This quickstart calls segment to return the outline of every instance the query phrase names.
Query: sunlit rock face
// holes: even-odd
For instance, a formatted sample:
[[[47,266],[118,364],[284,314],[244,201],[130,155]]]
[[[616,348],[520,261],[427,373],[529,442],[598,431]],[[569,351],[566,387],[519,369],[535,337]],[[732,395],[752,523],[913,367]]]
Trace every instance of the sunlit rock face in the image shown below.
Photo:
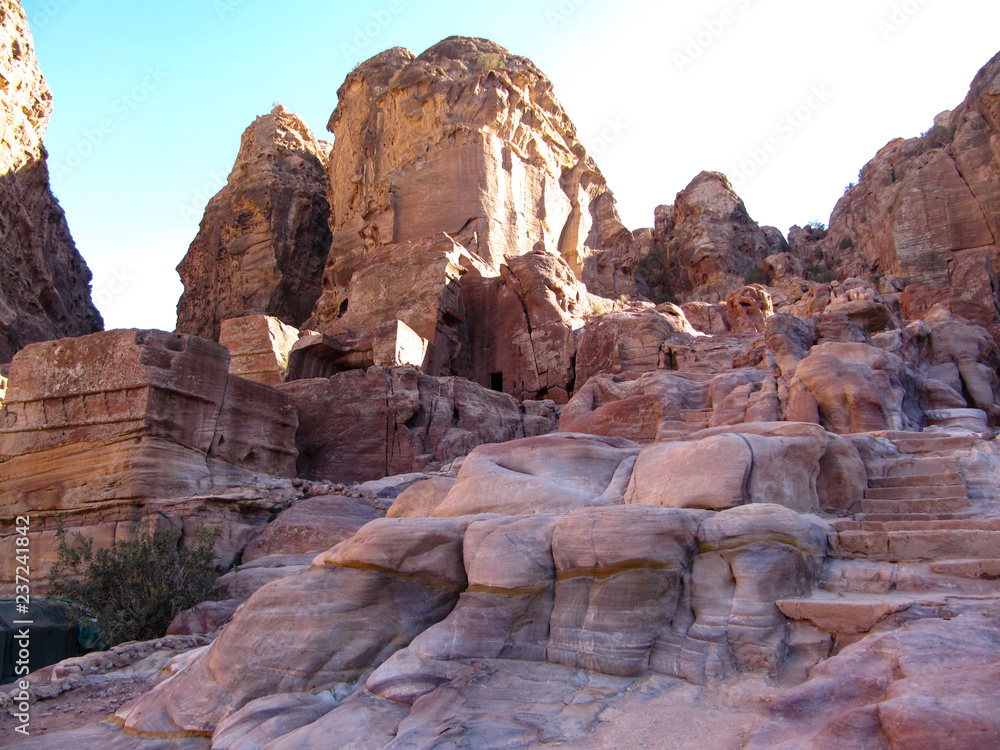
[[[50,189],[47,154],[41,141],[52,110],[51,93],[38,65],[25,13],[18,0],[0,1],[0,89],[2,142],[0,146],[0,258],[5,269],[0,277],[0,362],[9,362],[15,352],[27,344],[67,336],[79,336],[103,329],[103,320],[91,301],[91,273],[74,244],[62,210]]]
[[[0,537],[4,549],[14,550],[13,518],[30,514],[35,570],[41,584],[56,556],[55,534],[59,526],[91,537],[100,548],[127,534],[132,523],[151,516],[187,534],[201,521],[221,528],[217,552],[226,565],[267,519],[267,509],[285,503],[298,492],[292,486],[297,455],[294,444],[298,415],[293,399],[271,388],[228,374],[228,352],[218,344],[196,337],[157,331],[119,330],[29,345],[15,356],[0,416],[0,516],[7,525]],[[3,581],[13,581],[13,571]]]
[[[1000,92],[1000,56],[995,57],[977,73],[965,100],[955,110],[937,115],[932,126],[922,137],[892,140],[861,170],[858,182],[847,191],[831,214],[829,232],[793,243],[793,251],[808,264],[822,264],[842,279],[856,275],[885,281],[885,291],[904,292],[901,300],[905,319],[922,318],[935,304],[943,304],[972,322],[987,327],[995,338],[1000,334],[1000,288],[996,276],[1000,263],[1000,124],[997,103]]]
[[[942,145],[911,165],[941,179],[921,194],[891,187],[899,267],[927,276],[901,289],[867,269],[839,280],[807,254],[828,239],[821,227],[791,231],[791,252],[775,229],[755,225],[722,174],[702,173],[650,229],[594,245],[572,239],[578,225],[613,227],[609,194],[575,193],[571,179],[585,159],[535,67],[486,41],[452,38],[417,58],[396,48],[361,65],[342,88],[329,179],[333,250],[310,331],[262,313],[222,321],[222,345],[190,335],[127,331],[33,345],[13,359],[0,425],[0,507],[18,514],[27,496],[49,515],[66,511],[105,544],[120,535],[125,503],[186,524],[203,518],[219,525],[241,562],[217,581],[222,601],[203,602],[174,619],[173,631],[215,640],[169,661],[159,680],[107,722],[23,745],[202,750],[484,747],[746,747],[996,748],[1000,594],[1000,348],[966,302],[981,298],[991,280],[988,255],[944,248],[941,237],[980,242],[979,220],[946,172],[945,154],[967,182],[975,170]],[[37,697],[104,679],[71,663],[35,676]],[[677,302],[596,297],[629,277],[649,292],[683,291]],[[995,111],[990,64],[972,87],[981,118]]]
[[[495,269],[511,258],[541,249],[564,258],[578,279],[585,279],[587,259],[617,234],[625,231],[613,209],[613,199],[598,168],[578,140],[572,122],[555,97],[552,84],[530,60],[512,54],[489,40],[451,37],[418,56],[397,47],[360,64],[339,89],[339,103],[328,125],[336,137],[328,168],[333,242],[325,274],[323,295],[316,306],[313,325],[321,328],[336,319],[352,277],[378,248],[447,234]]]

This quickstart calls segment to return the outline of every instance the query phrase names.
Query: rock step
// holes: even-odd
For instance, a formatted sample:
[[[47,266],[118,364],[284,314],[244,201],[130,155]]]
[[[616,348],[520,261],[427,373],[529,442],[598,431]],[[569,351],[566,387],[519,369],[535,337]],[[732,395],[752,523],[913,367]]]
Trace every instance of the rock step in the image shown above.
[[[914,486],[873,488],[869,487],[865,492],[865,499],[882,500],[918,500],[944,498],[968,498],[967,489],[963,483],[953,485],[939,486]]]
[[[942,514],[961,510],[969,507],[968,497],[946,498],[902,499],[862,499],[861,504],[861,513],[866,515],[873,514],[883,515],[902,514]]]
[[[919,602],[914,596],[870,594],[837,594],[818,591],[808,597],[792,598],[776,601],[778,608],[787,617],[794,620],[808,620],[821,629],[831,633],[854,634],[868,632],[880,621],[891,615],[914,607]],[[935,600],[921,603],[933,606],[941,606],[943,599],[933,598]]]
[[[925,433],[913,433],[900,432],[896,433],[887,433],[886,437],[890,439],[902,453],[914,454],[929,453],[969,448],[981,440],[978,436],[970,435],[929,435]]]
[[[886,476],[869,478],[868,483],[869,488],[880,489],[912,487],[940,487],[960,485],[964,484],[963,479],[957,471],[950,472]]]
[[[956,458],[949,456],[931,456],[906,455],[887,461],[885,465],[885,476],[923,476],[937,474],[952,473],[961,477],[960,466]]]
[[[714,409],[702,409],[698,410],[683,410],[680,412],[681,420],[687,423],[703,423],[707,424],[711,419],[714,413]]]
[[[831,555],[835,557],[861,557],[873,560],[890,561],[938,561],[950,559],[987,558],[1000,558],[1000,531],[992,530],[958,528],[928,530],[896,531],[850,530],[831,534]]]
[[[860,513],[854,516],[854,522],[879,521],[905,521],[909,520],[918,521],[927,521],[960,520],[969,518],[969,514],[963,510],[962,512],[948,513],[892,513],[888,514],[878,513]]]
[[[812,596],[779,600],[776,605],[787,617],[797,620],[807,620],[831,634],[855,635],[869,632],[879,622],[905,611],[905,621],[923,618],[949,618],[960,612],[992,612],[996,606],[997,597],[990,595],[926,593],[884,595],[850,594],[843,595],[815,591]]]
[[[994,581],[1000,584],[1000,559],[949,560],[931,563],[931,569],[936,573],[956,577]]]
[[[955,561],[900,563],[859,559],[829,559],[824,566],[817,588],[828,593],[886,595],[894,593],[987,596],[1000,596],[1000,580],[990,574],[1000,571],[1000,560],[959,560]]]
[[[889,516],[886,520],[874,521],[870,520],[858,521],[836,521],[833,525],[837,531],[931,531],[952,529],[966,530],[1000,531],[1000,519],[993,518],[989,519],[970,517],[959,519],[944,520],[919,518],[902,520]]]

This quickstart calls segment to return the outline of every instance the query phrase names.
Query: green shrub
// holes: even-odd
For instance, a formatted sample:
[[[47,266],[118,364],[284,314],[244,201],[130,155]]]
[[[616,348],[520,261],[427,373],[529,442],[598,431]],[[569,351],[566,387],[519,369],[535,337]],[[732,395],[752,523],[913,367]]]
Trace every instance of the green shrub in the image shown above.
[[[745,278],[745,284],[757,284],[766,285],[768,284],[768,280],[761,267],[757,267],[748,273]]]
[[[938,125],[934,125],[933,127],[921,135],[925,149],[942,148],[953,143],[957,128]]]
[[[76,615],[91,623],[99,636],[100,647],[106,649],[126,641],[154,639],[163,636],[171,620],[179,613],[207,599],[218,575],[214,562],[214,545],[219,533],[198,525],[193,545],[187,548],[179,545],[179,533],[175,531],[147,530],[134,523],[130,530],[130,540],[116,541],[111,547],[94,550],[92,541],[77,533],[69,537],[61,526],[57,532],[58,559],[49,576],[52,596],[66,600]]]

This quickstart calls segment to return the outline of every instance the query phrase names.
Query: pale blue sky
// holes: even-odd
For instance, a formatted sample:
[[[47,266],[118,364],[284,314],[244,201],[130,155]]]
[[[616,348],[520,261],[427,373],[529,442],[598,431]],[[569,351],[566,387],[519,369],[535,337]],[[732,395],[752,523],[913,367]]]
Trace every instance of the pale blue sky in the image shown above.
[[[615,191],[624,220],[632,228],[651,225],[654,206],[669,202],[702,168],[728,172],[755,219],[785,230],[792,224],[827,219],[836,201],[864,163],[892,137],[917,135],[929,128],[935,114],[962,101],[972,76],[1000,47],[1000,5],[993,0],[848,0],[826,4],[799,0],[720,0],[711,3],[578,0],[486,0],[461,4],[410,0],[323,2],[316,0],[103,0],[24,0],[40,63],[54,93],[54,112],[47,136],[55,192],[66,211],[77,244],[95,274],[94,295],[109,327],[173,327],[181,285],[174,270],[196,233],[205,203],[225,182],[246,125],[278,101],[301,115],[321,139],[343,78],[356,63],[396,44],[418,53],[449,35],[485,36],[536,62],[554,82],[556,91]]]

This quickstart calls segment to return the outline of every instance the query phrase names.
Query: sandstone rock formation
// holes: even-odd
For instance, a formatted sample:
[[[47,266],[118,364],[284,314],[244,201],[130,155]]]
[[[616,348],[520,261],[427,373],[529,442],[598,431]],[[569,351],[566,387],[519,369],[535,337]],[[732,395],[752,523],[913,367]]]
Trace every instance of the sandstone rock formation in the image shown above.
[[[282,384],[288,378],[289,360],[292,349],[300,341],[301,333],[296,329],[271,316],[258,315],[224,320],[221,325],[219,341],[230,353],[229,373],[272,387]]]
[[[210,204],[199,235],[179,269],[186,289],[178,307],[178,330],[217,339],[222,320],[261,313],[335,337],[382,340],[403,325],[419,337],[407,360],[432,376],[461,376],[520,398],[552,398],[565,403],[574,386],[572,333],[599,304],[588,290],[616,296],[635,291],[631,270],[622,265],[635,240],[618,220],[612,195],[553,94],[550,81],[530,62],[486,40],[453,37],[417,56],[396,47],[360,65],[343,84],[329,127],[336,136],[324,177],[317,172],[326,155],[295,117],[279,109],[249,127],[229,184]],[[318,228],[327,206],[331,207],[328,232]],[[330,251],[324,272],[314,268]],[[403,364],[375,356],[375,364]]]
[[[6,522],[24,514],[32,514],[31,538],[38,544],[34,567],[42,577],[55,557],[54,536],[59,520],[104,544],[122,536],[133,521],[156,512],[190,532],[198,515],[225,527],[218,551],[228,561],[266,518],[266,509],[297,495],[287,479],[295,477],[297,412],[291,398],[272,389],[228,374],[228,353],[220,345],[190,336],[152,331],[123,330],[30,345],[13,358],[10,383],[0,415],[0,502]],[[1,538],[5,549],[14,549],[13,526]]]
[[[240,151],[226,186],[209,202],[197,237],[177,269],[186,290],[178,302],[177,331],[218,340],[222,320],[253,314],[269,314],[294,327],[304,323],[320,293],[322,269],[326,261],[330,240],[325,168],[328,146],[316,141],[302,120],[278,104],[270,114],[257,118],[243,134]]]
[[[1000,595],[1000,351],[977,305],[991,277],[989,253],[957,246],[980,241],[972,206],[944,176],[949,158],[971,193],[989,204],[990,154],[942,146],[921,155],[871,200],[892,199],[895,264],[933,283],[899,285],[844,253],[838,279],[819,226],[781,234],[755,224],[721,175],[702,173],[651,231],[623,232],[607,191],[535,66],[485,41],[452,38],[416,58],[396,48],[362,64],[341,88],[329,178],[333,251],[309,331],[261,314],[222,321],[223,347],[196,337],[127,331],[30,347],[14,360],[0,425],[0,493],[14,513],[40,502],[42,526],[61,508],[108,540],[128,514],[156,511],[186,527],[200,518],[227,528],[225,549],[243,558],[216,583],[222,600],[202,603],[176,618],[170,630],[200,646],[167,661],[162,680],[101,724],[28,742],[27,749],[67,744],[128,750],[300,748],[567,747],[994,747]],[[996,123],[993,62],[976,81],[968,104],[940,122]],[[48,701],[69,685],[86,661],[31,676],[32,694]],[[683,304],[631,300],[632,286],[647,294],[681,293]],[[718,739],[734,710],[740,713],[744,736]],[[626,299],[595,298],[583,282],[602,292],[623,283]],[[687,724],[707,731],[681,740]]]
[[[1000,92],[1000,56],[993,58],[975,77],[966,100],[953,111],[940,114],[931,129],[919,138],[892,140],[861,170],[858,183],[847,191],[832,213],[829,231],[817,242],[792,242],[796,252],[808,264],[822,263],[840,277],[859,276],[885,281],[895,291],[903,291],[903,317],[918,319],[937,303],[947,304],[954,312],[990,330],[995,339],[1000,335],[1000,291],[996,278],[1000,254],[997,243],[1000,236],[1000,159],[995,145],[1000,134],[995,101]]]
[[[531,415],[512,398],[458,378],[434,378],[422,375],[414,368],[371,368],[367,370],[349,370],[325,379],[296,380],[279,387],[283,393],[293,398],[298,410],[299,428],[295,439],[299,454],[299,475],[312,480],[361,481],[441,467],[483,443],[499,442],[554,431],[556,422],[542,413]]]
[[[638,269],[657,301],[679,298],[716,302],[725,301],[729,292],[743,285],[752,272],[758,269],[767,256],[782,252],[785,242],[779,231],[767,232],[751,219],[742,200],[736,194],[725,175],[713,172],[702,172],[677,196],[674,204],[657,208],[652,247],[642,260]]]
[[[311,326],[323,329],[336,319],[354,273],[370,264],[369,257],[381,247],[449,234],[493,268],[538,248],[564,258],[578,279],[584,279],[588,257],[624,229],[613,210],[613,199],[600,172],[577,138],[573,125],[554,96],[552,84],[533,63],[486,40],[451,37],[418,56],[396,47],[363,63],[350,74],[338,93],[340,100],[328,126],[336,137],[328,168],[333,241],[321,296]]]
[[[754,750],[808,744],[865,747],[943,747],[988,748],[1000,741],[1000,725],[992,700],[997,678],[998,621],[995,616],[966,614],[951,622],[933,619],[907,623],[898,630],[869,637],[814,669],[808,682],[782,696],[768,708],[746,748]]]
[[[91,301],[91,273],[75,247],[63,212],[50,188],[46,152],[41,141],[51,113],[51,94],[38,66],[25,12],[18,0],[4,0],[0,5],[0,101],[3,113],[0,153],[0,255],[5,270],[0,278],[0,361],[8,363],[16,351],[33,342],[92,333],[103,328],[103,320]]]

